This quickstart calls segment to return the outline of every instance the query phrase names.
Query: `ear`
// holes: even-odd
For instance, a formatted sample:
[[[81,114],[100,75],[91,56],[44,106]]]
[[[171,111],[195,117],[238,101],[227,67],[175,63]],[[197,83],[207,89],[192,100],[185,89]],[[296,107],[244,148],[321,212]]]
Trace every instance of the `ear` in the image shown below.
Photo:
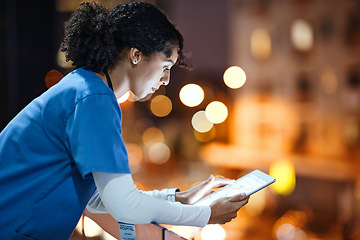
[[[131,63],[135,65],[139,63],[142,58],[142,54],[143,55],[141,51],[136,48],[131,48],[130,51],[130,59]]]

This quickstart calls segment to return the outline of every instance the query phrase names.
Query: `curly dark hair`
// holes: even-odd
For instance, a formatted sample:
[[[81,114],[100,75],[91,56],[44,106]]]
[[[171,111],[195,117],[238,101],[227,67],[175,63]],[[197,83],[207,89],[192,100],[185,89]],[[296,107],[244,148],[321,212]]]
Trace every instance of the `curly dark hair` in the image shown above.
[[[181,34],[171,22],[167,18],[163,12],[150,3],[142,2],[135,2],[118,5],[110,11],[98,3],[92,2],[80,3],[80,8],[72,14],[69,20],[65,24],[65,38],[61,45],[61,51],[65,52],[67,61],[71,60],[76,68],[83,67],[98,73],[106,71],[114,66],[123,56],[124,50],[134,47],[138,49],[146,56],[161,52],[170,57],[172,52],[175,47],[179,48],[177,65],[186,66],[182,52],[183,48],[183,38]]]

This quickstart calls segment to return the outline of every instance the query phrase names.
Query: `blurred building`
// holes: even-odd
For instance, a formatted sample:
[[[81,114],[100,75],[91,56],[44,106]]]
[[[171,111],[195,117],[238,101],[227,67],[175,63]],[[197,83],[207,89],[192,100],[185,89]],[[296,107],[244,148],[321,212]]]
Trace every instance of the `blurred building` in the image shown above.
[[[187,0],[156,0],[152,2],[164,10],[184,35],[187,60],[195,67],[192,71],[176,68],[172,70],[171,83],[146,101],[134,101],[131,97],[120,105],[123,112],[123,136],[127,144],[131,167],[139,188],[148,189],[178,186],[182,189],[189,188],[193,182],[204,180],[212,173],[236,179],[252,169],[260,169],[277,177],[277,185],[255,194],[236,220],[219,228],[209,228],[194,238],[207,240],[219,233],[218,239],[360,239],[360,181],[359,177],[360,149],[360,2],[355,0]],[[46,89],[44,82],[46,73],[52,69],[56,69],[65,74],[72,69],[58,52],[63,35],[63,23],[77,7],[81,1],[60,0],[37,4],[33,2],[6,0],[6,7],[1,8],[0,20],[3,34],[0,39],[0,73],[1,124],[2,128],[21,108]],[[242,87],[230,88],[223,82],[223,74],[230,66],[237,66],[243,69],[246,75],[246,82]],[[218,122],[197,121],[213,101],[222,102],[226,109],[226,118]],[[203,91],[190,94],[190,100],[201,99],[193,106],[186,105],[178,95],[186,84],[197,84]],[[109,8],[124,1],[101,0]],[[186,235],[186,229],[172,229]],[[221,112],[218,107],[214,115]],[[198,130],[205,125],[205,130]]]

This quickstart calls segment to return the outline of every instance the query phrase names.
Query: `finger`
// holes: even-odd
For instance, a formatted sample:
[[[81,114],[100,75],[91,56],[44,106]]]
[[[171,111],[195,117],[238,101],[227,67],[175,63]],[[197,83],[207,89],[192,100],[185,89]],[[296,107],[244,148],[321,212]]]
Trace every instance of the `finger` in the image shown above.
[[[204,191],[209,191],[207,190],[212,189],[213,181],[214,181],[214,177],[213,175],[209,175],[211,176],[206,180],[203,181],[199,183],[193,187],[191,189],[197,192],[199,191],[203,192]]]
[[[215,177],[212,175],[210,175],[210,177],[208,179],[201,183],[201,185],[205,185],[203,186],[204,190],[208,190],[207,191],[212,189],[213,184],[214,186]]]
[[[215,181],[215,177],[211,174],[209,178],[206,180],[209,182],[214,182]]]
[[[196,188],[197,193],[195,195],[199,196],[203,196],[203,195],[211,193],[211,191],[213,187],[211,187],[215,184],[213,183],[215,179],[213,175],[209,175],[211,176],[206,180],[202,182],[201,183],[194,187],[194,189]]]
[[[248,200],[249,196],[248,198],[245,193],[242,193],[229,197],[229,201],[232,202],[239,202],[244,200]]]
[[[224,178],[220,177],[216,177],[214,180],[213,184],[213,188],[216,188],[226,186],[226,185],[234,183],[236,181],[233,179]]]

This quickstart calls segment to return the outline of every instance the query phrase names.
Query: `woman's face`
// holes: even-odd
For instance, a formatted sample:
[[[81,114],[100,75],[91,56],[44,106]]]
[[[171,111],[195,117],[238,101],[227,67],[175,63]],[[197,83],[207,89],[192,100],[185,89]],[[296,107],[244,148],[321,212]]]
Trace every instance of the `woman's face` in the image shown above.
[[[134,70],[131,75],[130,84],[131,84],[130,89],[134,95],[140,98],[143,98],[149,94],[151,94],[158,90],[161,85],[167,85],[170,80],[170,70],[172,66],[176,63],[178,56],[178,49],[174,48],[170,57],[166,57],[163,53],[154,54],[148,57],[142,56],[141,60],[134,66]]]

